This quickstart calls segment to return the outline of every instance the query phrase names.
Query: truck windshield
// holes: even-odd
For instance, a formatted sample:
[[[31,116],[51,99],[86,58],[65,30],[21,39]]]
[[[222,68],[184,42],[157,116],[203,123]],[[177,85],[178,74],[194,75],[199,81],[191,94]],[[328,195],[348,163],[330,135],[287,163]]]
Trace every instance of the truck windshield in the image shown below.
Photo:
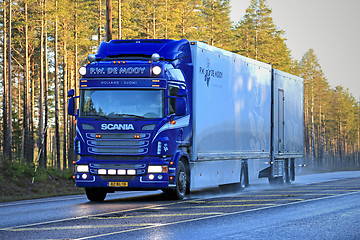
[[[164,90],[81,90],[81,98],[80,117],[99,117],[112,119],[127,118],[143,118],[147,119],[154,118],[160,118],[164,117]]]

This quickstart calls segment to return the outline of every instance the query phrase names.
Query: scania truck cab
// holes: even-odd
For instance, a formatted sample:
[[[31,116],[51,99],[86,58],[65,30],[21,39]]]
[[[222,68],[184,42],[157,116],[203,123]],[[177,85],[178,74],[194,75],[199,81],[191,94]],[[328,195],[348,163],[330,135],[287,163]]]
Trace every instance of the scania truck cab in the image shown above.
[[[80,157],[75,166],[75,178],[76,186],[85,188],[88,199],[92,201],[103,201],[108,192],[119,190],[161,189],[175,199],[182,199],[189,190],[190,179],[189,156],[191,141],[191,90],[188,86],[187,81],[192,78],[192,65],[189,42],[185,40],[178,41],[170,40],[113,40],[109,42],[102,42],[97,53],[88,57],[88,64],[79,70],[82,77],[80,81],[80,96],[74,96],[74,90],[69,91],[68,113],[76,117],[76,128],[75,151]],[[76,110],[76,98],[79,98],[78,110]]]

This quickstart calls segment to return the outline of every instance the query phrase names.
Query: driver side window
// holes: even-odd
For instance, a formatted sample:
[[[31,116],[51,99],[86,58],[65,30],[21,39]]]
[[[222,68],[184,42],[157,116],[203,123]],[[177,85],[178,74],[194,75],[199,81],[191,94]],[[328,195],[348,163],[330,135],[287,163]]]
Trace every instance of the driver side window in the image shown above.
[[[168,104],[169,108],[168,111],[168,115],[174,114],[175,112],[175,102],[179,88],[178,86],[170,85],[168,89],[168,96],[169,96],[168,100]]]

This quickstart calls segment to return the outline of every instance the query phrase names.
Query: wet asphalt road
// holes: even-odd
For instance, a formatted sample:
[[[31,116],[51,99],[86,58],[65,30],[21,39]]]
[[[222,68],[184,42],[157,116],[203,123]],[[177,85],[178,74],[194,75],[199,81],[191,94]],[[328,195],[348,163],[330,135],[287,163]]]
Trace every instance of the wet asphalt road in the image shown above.
[[[340,172],[299,176],[294,184],[272,187],[264,180],[253,182],[249,188],[241,192],[231,187],[210,189],[193,193],[187,198],[182,201],[168,201],[161,191],[151,192],[120,192],[109,195],[104,203],[90,203],[83,195],[4,203],[0,205],[0,239],[291,239],[360,239],[360,172]]]

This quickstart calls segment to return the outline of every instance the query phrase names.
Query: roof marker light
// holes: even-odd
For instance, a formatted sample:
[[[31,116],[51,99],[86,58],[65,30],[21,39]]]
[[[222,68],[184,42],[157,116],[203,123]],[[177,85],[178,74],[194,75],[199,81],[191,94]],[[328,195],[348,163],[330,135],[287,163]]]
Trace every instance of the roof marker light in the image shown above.
[[[95,54],[89,54],[88,57],[88,61],[91,62],[95,62],[96,61],[96,57]]]
[[[160,60],[160,55],[158,53],[154,53],[153,55],[152,53],[151,60],[154,62],[156,62]]]

